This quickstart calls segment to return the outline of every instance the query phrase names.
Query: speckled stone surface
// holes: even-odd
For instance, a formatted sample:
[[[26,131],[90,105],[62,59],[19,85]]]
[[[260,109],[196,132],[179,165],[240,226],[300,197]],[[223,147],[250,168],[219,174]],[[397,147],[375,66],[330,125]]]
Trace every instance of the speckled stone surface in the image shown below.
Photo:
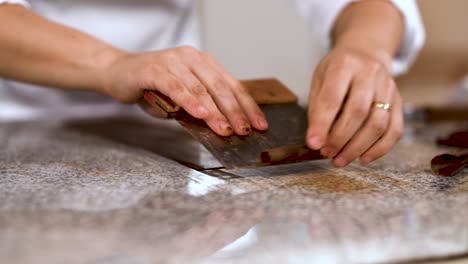
[[[0,123],[0,263],[78,263],[83,264],[216,263],[395,263],[468,255],[468,170],[450,178],[431,175],[428,164],[432,157],[448,149],[435,146],[433,142],[435,137],[449,133],[460,125],[448,124],[429,127],[413,125],[401,143],[386,157],[366,167],[354,164],[344,169],[334,169],[327,160],[255,169],[196,171],[156,154],[153,148],[142,147],[149,144],[173,153],[178,147],[172,143],[186,137],[181,133],[167,133],[165,126],[174,127],[170,122],[158,121],[161,127],[151,139],[137,137],[125,143],[82,131],[57,120],[53,122]],[[195,151],[194,142],[185,142]]]

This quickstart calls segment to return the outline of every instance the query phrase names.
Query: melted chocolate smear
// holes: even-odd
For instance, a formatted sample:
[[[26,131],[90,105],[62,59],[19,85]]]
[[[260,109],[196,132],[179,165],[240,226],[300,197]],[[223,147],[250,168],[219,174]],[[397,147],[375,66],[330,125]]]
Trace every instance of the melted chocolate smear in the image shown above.
[[[320,153],[320,151],[308,149],[306,145],[297,145],[295,146],[289,146],[266,150],[262,152],[259,157],[260,163],[274,165],[293,163],[302,161],[322,159],[325,158]]]

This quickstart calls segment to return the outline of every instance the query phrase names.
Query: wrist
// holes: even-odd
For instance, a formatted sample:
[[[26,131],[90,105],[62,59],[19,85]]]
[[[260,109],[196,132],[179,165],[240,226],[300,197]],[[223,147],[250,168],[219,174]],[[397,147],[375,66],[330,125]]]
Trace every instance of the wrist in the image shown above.
[[[384,48],[379,47],[375,45],[371,45],[371,42],[364,43],[360,46],[359,42],[353,41],[345,41],[341,42],[338,42],[334,45],[333,50],[339,50],[359,54],[363,56],[367,57],[380,63],[390,72],[392,71],[392,65],[394,56],[393,52],[389,51]],[[365,42],[367,41],[362,41]]]
[[[339,15],[331,33],[332,41],[335,48],[342,49],[346,49],[363,54],[385,65],[388,70],[391,71],[393,59],[399,48],[404,30],[404,20],[400,11],[391,1],[359,1],[351,4]]]
[[[93,90],[100,93],[111,96],[112,95],[107,84],[109,78],[107,77],[110,73],[111,67],[120,59],[128,55],[129,53],[123,50],[118,49],[114,47],[109,46],[105,47],[97,52],[93,59],[93,63],[92,67],[94,68],[95,78],[95,83],[93,86]]]

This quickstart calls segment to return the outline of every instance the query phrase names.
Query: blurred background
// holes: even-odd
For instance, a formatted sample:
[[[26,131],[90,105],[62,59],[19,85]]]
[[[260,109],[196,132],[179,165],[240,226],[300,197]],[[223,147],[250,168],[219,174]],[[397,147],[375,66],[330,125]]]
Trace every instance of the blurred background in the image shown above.
[[[297,92],[304,103],[313,69],[325,51],[314,45],[314,38],[298,13],[293,0],[235,0],[200,0],[197,8],[201,14],[204,48],[214,54],[230,72],[240,79],[275,76]],[[426,31],[426,45],[410,72],[397,80],[401,91],[406,101],[418,104],[437,104],[446,102],[448,96],[468,71],[468,19],[466,15],[468,8],[468,1],[464,0],[441,1],[437,0],[418,0]]]

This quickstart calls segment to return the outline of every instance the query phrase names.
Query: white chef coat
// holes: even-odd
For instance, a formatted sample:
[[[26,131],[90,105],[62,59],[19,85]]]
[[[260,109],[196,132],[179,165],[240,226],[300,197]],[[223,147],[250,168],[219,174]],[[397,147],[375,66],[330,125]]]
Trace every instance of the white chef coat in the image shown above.
[[[141,51],[156,50],[184,45],[189,45],[200,48],[199,30],[193,0],[29,0],[0,0],[0,4],[20,4],[30,8],[35,12],[51,20],[77,29],[87,33],[125,50],[136,52]],[[94,106],[99,105],[101,110],[116,108],[118,104],[106,97],[86,92],[66,91],[34,86],[13,81],[0,79],[0,120],[10,119],[38,117],[53,113],[74,112],[80,112],[84,115],[89,114],[89,109],[96,111]],[[392,0],[405,17],[405,34],[400,48],[393,65],[395,74],[404,73],[414,60],[424,41],[424,32],[416,2],[412,0]],[[318,40],[322,41],[319,45],[330,46],[330,31],[337,16],[352,0],[335,0],[331,1],[317,0],[295,0],[298,10],[304,17]]]

